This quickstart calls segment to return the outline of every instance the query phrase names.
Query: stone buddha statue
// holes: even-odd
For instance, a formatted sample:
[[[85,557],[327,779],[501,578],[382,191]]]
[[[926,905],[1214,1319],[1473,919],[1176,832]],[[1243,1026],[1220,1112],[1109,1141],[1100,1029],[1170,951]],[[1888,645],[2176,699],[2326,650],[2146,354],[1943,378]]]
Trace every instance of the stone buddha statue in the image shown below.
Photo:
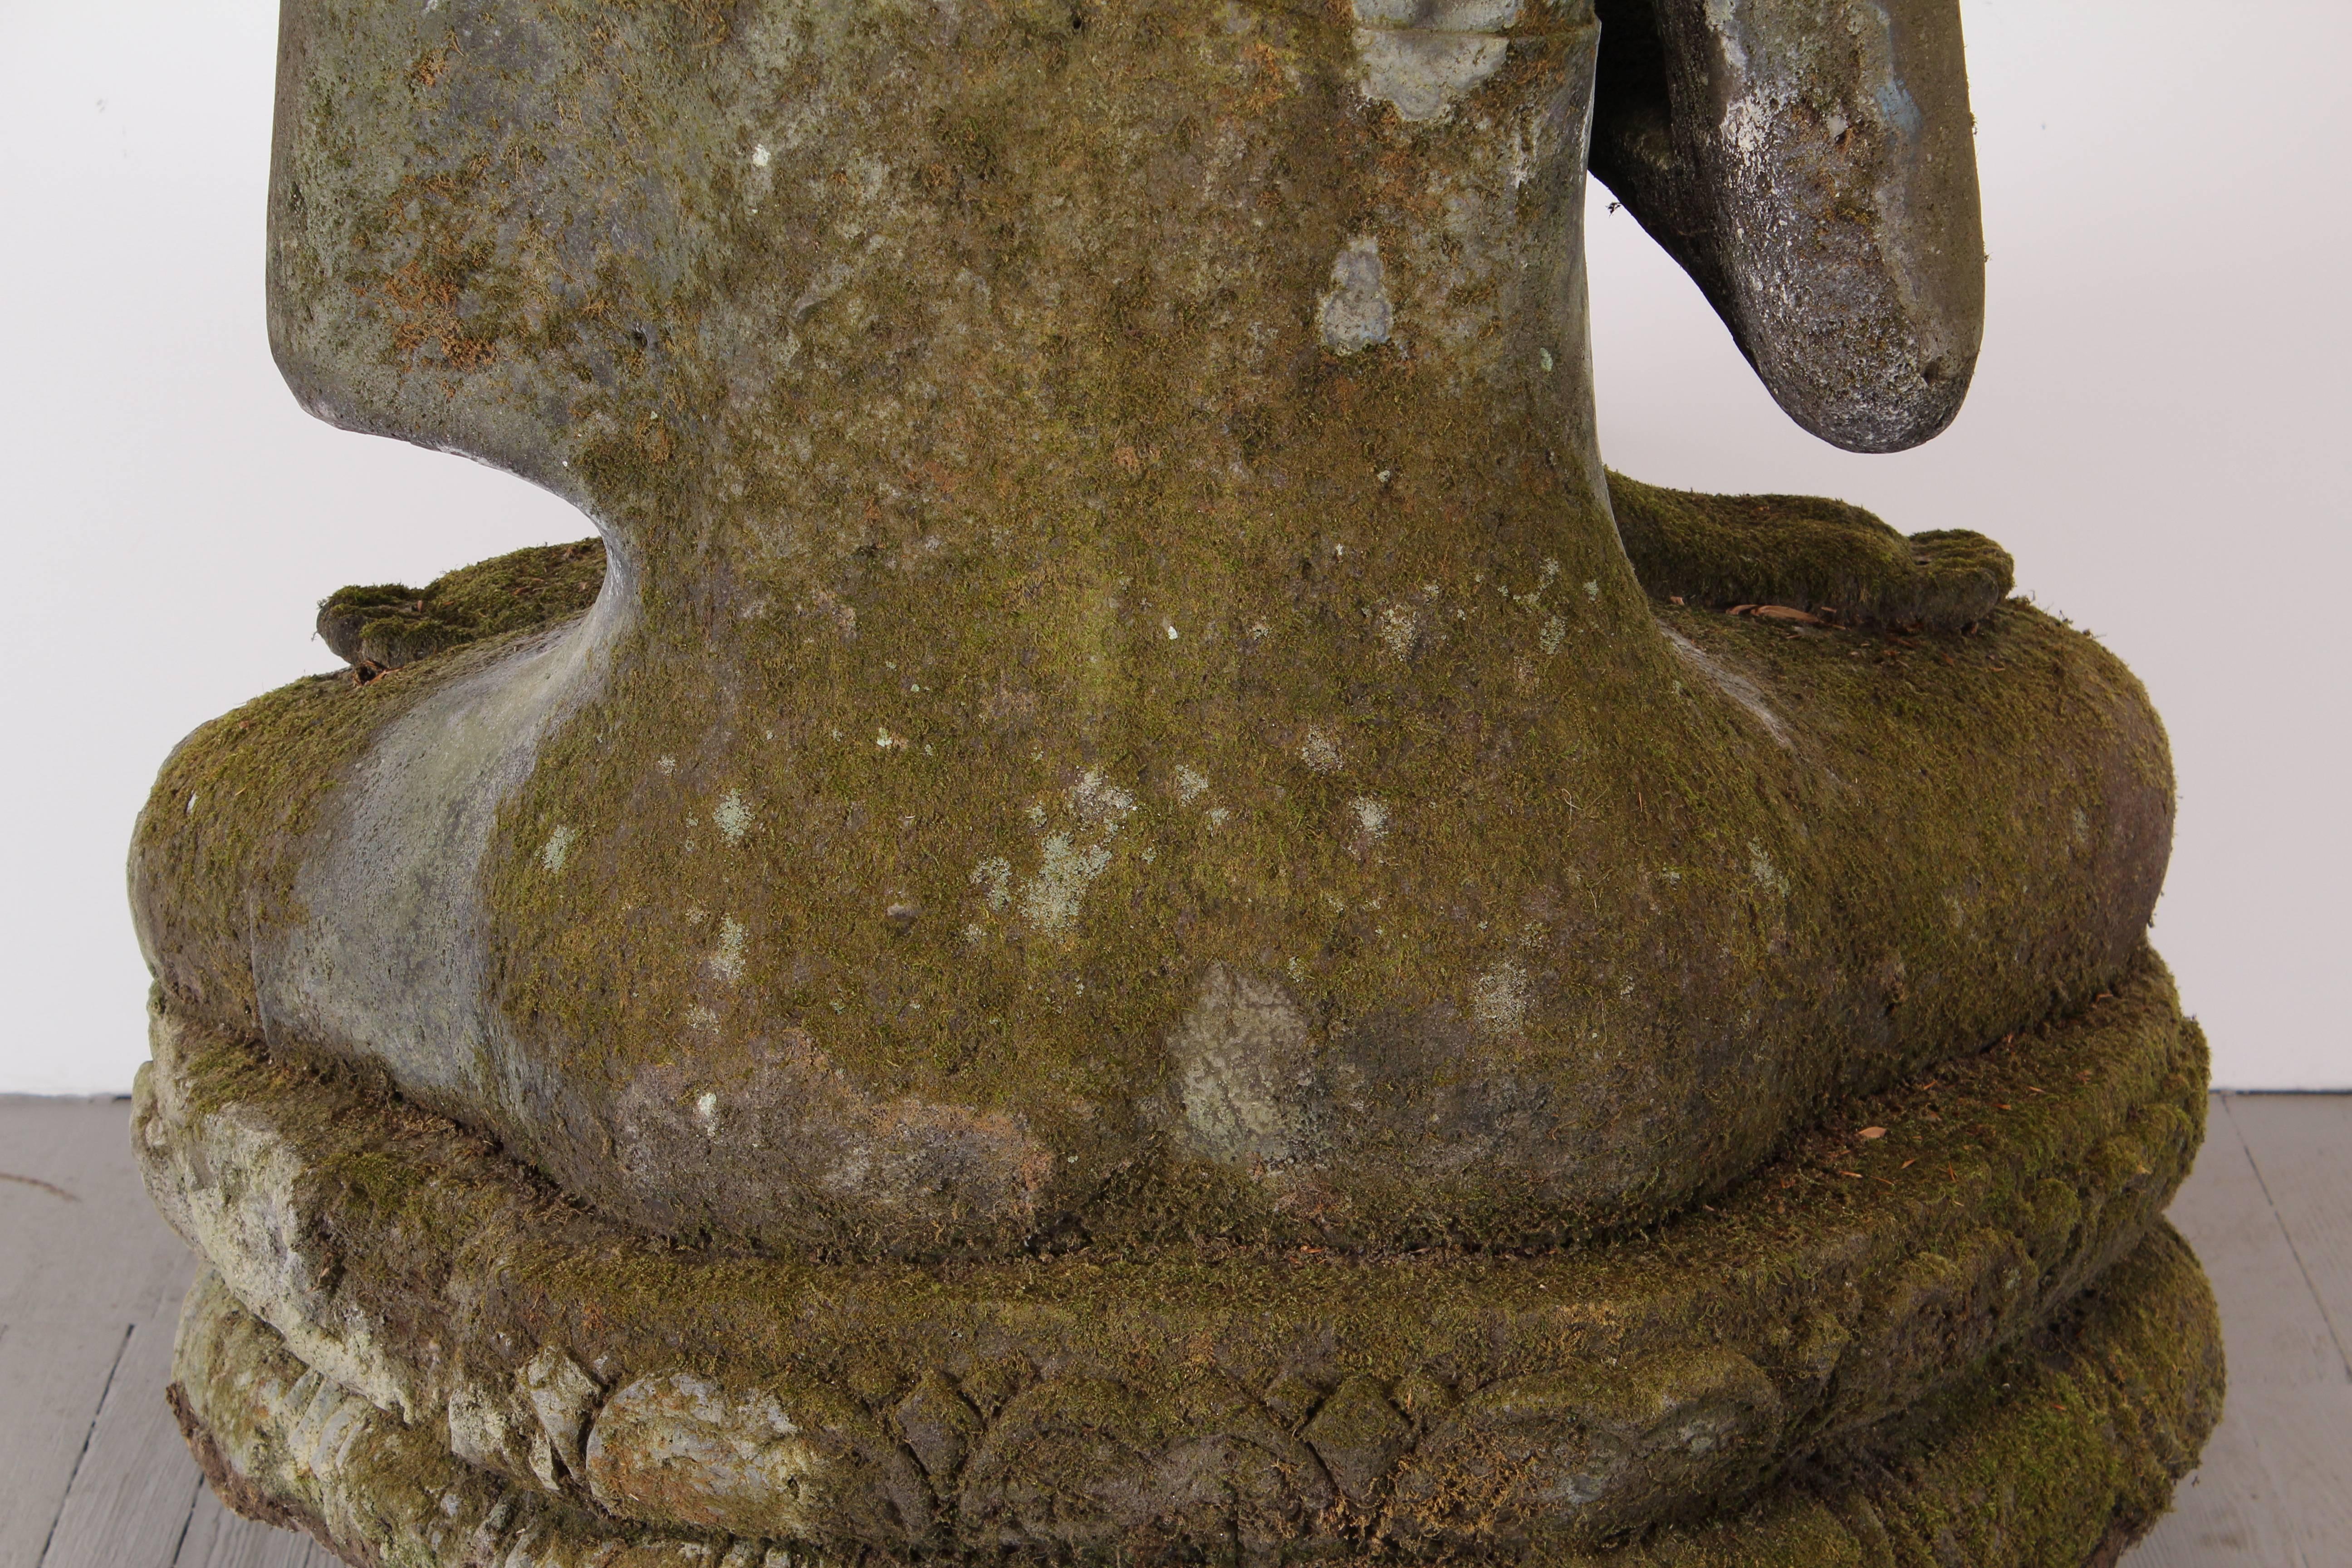
[[[1979,533],[1905,534],[1835,501],[1670,492],[1605,471],[1595,440],[1580,224],[1588,165],[1695,278],[1789,415],[1838,446],[1886,452],[1933,437],[1958,410],[1980,337],[1983,268],[1958,20],[1953,0],[287,0],[270,199],[269,326],[289,385],[322,419],[477,458],[572,500],[598,539],[329,599],[320,626],[352,669],[289,686],[195,732],[165,764],[132,847],[131,899],[158,988],[135,1138],[159,1205],[212,1264],[183,1321],[174,1408],[222,1495],[369,1563],[1488,1557],[1553,1563],[2105,1563],[2159,1512],[2219,1409],[2219,1342],[2202,1278],[2159,1216],[2202,1132],[2204,1046],[2143,938],[2168,853],[2173,790],[2163,731],[2136,680],[2089,637],[2010,595],[2010,558]]]

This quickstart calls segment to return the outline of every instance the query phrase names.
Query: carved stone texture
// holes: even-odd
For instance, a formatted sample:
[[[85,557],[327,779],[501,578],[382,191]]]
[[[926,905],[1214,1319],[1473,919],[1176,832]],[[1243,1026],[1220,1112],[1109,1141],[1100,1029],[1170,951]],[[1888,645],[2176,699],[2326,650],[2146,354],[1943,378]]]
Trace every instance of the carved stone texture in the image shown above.
[[[450,1451],[514,1485],[623,1520],[902,1551],[1093,1550],[1139,1538],[1270,1548],[1322,1536],[1437,1551],[1596,1541],[1743,1495],[1790,1464],[1849,1442],[2031,1334],[2145,1237],[2194,1156],[2203,1106],[2203,1045],[2152,957],[2084,1019],[1946,1068],[1936,1083],[1852,1108],[1855,1121],[1818,1136],[1656,1238],[1509,1259],[1440,1254],[1378,1260],[1208,1247],[1108,1263],[1086,1254],[939,1272],[910,1265],[837,1266],[682,1253],[576,1210],[442,1119],[387,1111],[352,1086],[267,1064],[252,1048],[162,1016],[136,1110],[135,1144],[159,1207],[296,1356],[413,1426],[446,1426]]]
[[[1666,492],[1606,473],[1594,442],[1580,227],[1588,153],[1700,281],[1783,405],[1831,439],[1874,450],[1924,438],[1951,416],[1975,351],[1979,263],[1956,12],[1948,1],[1631,0],[287,0],[270,201],[268,328],[289,384],[320,417],[495,463],[578,503],[599,539],[329,597],[320,622],[353,672],[295,683],[196,731],[166,762],[133,839],[131,902],[158,989],[139,1144],[158,1203],[215,1268],[186,1319],[181,1408],[226,1496],[312,1522],[354,1560],[450,1563],[690,1548],[734,1568],[782,1552],[1257,1563],[1350,1550],[1567,1561],[1635,1538],[1698,1563],[1738,1529],[1909,1562],[1984,1526],[1983,1563],[2072,1562],[2144,1522],[2210,1418],[2210,1312],[2157,1216],[2200,1134],[2205,1058],[2143,936],[2167,861],[2174,796],[2163,731],[2136,680],[2089,637],[2009,595],[2009,556],[1975,533],[1910,536],[1837,502]],[[2081,1386],[2018,1513],[1968,1503],[2041,1420],[2000,1391]],[[2107,1277],[2142,1279],[2138,1306],[2087,1297]]]
[[[2029,1342],[2003,1352],[1904,1419],[1805,1465],[1716,1521],[1664,1523],[1620,1544],[1548,1552],[1538,1560],[1574,1568],[2066,1568],[2109,1565],[2162,1512],[2175,1477],[2189,1466],[2219,1415],[2221,1375],[2218,1318],[2193,1258],[2169,1227],[2161,1227]],[[529,1563],[547,1568],[630,1568],[695,1560],[725,1568],[786,1568],[875,1561],[871,1546],[785,1544],[710,1530],[635,1528],[541,1496],[512,1490],[441,1451],[427,1429],[405,1426],[305,1366],[209,1274],[190,1295],[175,1363],[174,1405],[215,1487],[230,1498],[268,1499],[278,1522],[305,1527],[355,1563]],[[1226,1468],[1204,1503],[1224,1520],[1248,1516],[1247,1473]],[[1142,1503],[1181,1510],[1187,1480],[1206,1474],[1199,1454],[1161,1473],[1166,1489]],[[1463,1514],[1495,1505],[1515,1488],[1456,1493]],[[1507,1560],[1521,1555],[1507,1543],[1475,1534],[1469,1543]],[[1496,1443],[1485,1478],[1525,1456]]]
[[[1662,592],[1721,599],[1748,558],[1761,597],[1980,627],[1931,652],[1688,614],[1646,596],[1626,557],[1591,437],[1579,219],[1599,22],[1578,4],[1284,9],[1161,0],[1096,8],[539,4],[291,4],[272,190],[272,342],[305,404],[341,423],[476,454],[572,496],[599,524],[611,565],[585,620],[430,658],[362,690],[293,688],[194,736],[166,770],[133,853],[134,905],[173,1006],[276,1050],[377,1065],[404,1094],[485,1131],[581,1198],[661,1234],[908,1258],[1210,1234],[1330,1246],[1539,1245],[1657,1217],[1738,1177],[1806,1123],[1824,1091],[1879,1083],[2088,1001],[2128,963],[2160,884],[2173,805],[2164,737],[2136,681],[2089,638],[2000,595],[2004,571],[1952,597],[1879,531],[1789,506],[1762,550],[1686,530],[1729,574],[1660,566]]]

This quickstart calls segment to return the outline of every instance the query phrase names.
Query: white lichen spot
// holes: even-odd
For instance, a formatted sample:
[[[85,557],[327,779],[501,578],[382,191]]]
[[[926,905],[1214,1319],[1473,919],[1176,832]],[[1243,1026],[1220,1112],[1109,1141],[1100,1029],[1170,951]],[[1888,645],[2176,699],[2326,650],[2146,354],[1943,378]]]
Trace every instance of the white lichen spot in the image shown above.
[[[721,799],[713,814],[714,821],[725,840],[730,845],[740,843],[747,834],[751,824],[751,814],[738,792],[730,792]]]
[[[665,775],[675,773],[677,763],[675,756],[665,754],[656,759],[656,765],[657,772]]]
[[[1393,312],[1385,290],[1385,279],[1377,239],[1364,235],[1348,241],[1335,259],[1331,270],[1331,288],[1320,300],[1318,314],[1318,331],[1325,345],[1339,354],[1348,355],[1389,340]]]
[[[699,905],[690,905],[685,912],[686,922],[690,926],[700,926],[707,918],[707,911]]]
[[[962,935],[968,942],[976,944],[983,941],[986,935],[985,928],[977,922],[967,923],[962,931]]]
[[[1539,361],[1542,371],[1548,374],[1554,370],[1555,364],[1553,356],[1548,348],[1539,349]]]
[[[539,859],[544,869],[551,874],[561,872],[576,838],[576,831],[569,825],[561,825],[553,829],[540,853]]]
[[[1228,820],[1230,814],[1226,807],[1221,806],[1213,806],[1204,813],[1204,819],[1213,829],[1220,827]]]
[[[1172,623],[1167,623],[1164,627],[1167,639],[1171,641],[1179,640],[1180,633]]]
[[[718,1097],[715,1092],[706,1090],[697,1098],[694,1111],[695,1117],[707,1137],[715,1137],[718,1130]]]
[[[1567,624],[1563,618],[1556,616],[1548,619],[1539,635],[1539,646],[1547,656],[1556,654],[1562,643],[1567,630]]]
[[[895,736],[885,728],[877,729],[876,742],[878,749],[887,750],[896,747],[901,747],[906,743],[901,738]]]
[[[1173,771],[1173,782],[1180,805],[1190,805],[1209,790],[1210,782],[1206,775],[1191,766],[1180,764]]]
[[[1497,1031],[1515,1032],[1523,1026],[1529,1004],[1530,984],[1526,971],[1515,962],[1507,961],[1495,970],[1475,979],[1472,986],[1472,1014],[1479,1023]]]
[[[685,1014],[685,1020],[688,1026],[698,1031],[715,1031],[719,1026],[719,1020],[716,1011],[706,1005],[698,1004],[688,1006]]]
[[[1420,626],[1418,615],[1407,605],[1392,605],[1383,608],[1376,632],[1377,637],[1391,657],[1402,661],[1410,657],[1418,639]]]
[[[1040,804],[1032,803],[1024,808],[1024,814],[1033,824],[1042,826],[1045,819],[1046,815],[1045,808]]]
[[[771,164],[772,155],[769,147],[762,143],[754,145],[750,160],[755,168],[765,169]]]
[[[1744,73],[1748,66],[1737,0],[1704,0],[1703,12],[1706,26],[1719,45],[1734,71]]]
[[[199,797],[198,794],[192,793],[187,801],[185,808],[186,814],[192,816],[196,806]]]
[[[1589,580],[1582,584],[1587,599],[1597,600],[1600,595],[1600,586],[1597,580]]]
[[[1375,840],[1385,836],[1390,826],[1391,815],[1388,806],[1372,797],[1360,796],[1350,801],[1349,807],[1362,830]]]
[[[1790,885],[1786,877],[1774,864],[1766,849],[1759,841],[1749,841],[1751,876],[1759,885],[1783,897],[1790,892]]]
[[[1071,808],[1082,822],[1107,834],[1115,833],[1123,819],[1136,808],[1136,798],[1132,794],[1106,782],[1098,772],[1089,770],[1069,792],[1066,798]]]
[[[991,911],[1002,911],[1010,901],[1013,869],[1009,861],[1003,858],[992,857],[982,859],[974,867],[969,879],[971,884],[982,889],[982,900]]]
[[[742,922],[730,916],[722,919],[719,945],[709,962],[709,970],[717,977],[730,984],[739,983],[743,973],[748,942],[748,930]]]
[[[1022,911],[1035,928],[1050,935],[1065,935],[1076,926],[1085,889],[1110,865],[1111,854],[1106,847],[1076,845],[1068,834],[1048,835],[1042,847],[1042,864],[1036,876],[1024,888]]]
[[[1322,773],[1337,773],[1344,766],[1340,751],[1335,741],[1319,729],[1309,729],[1299,752],[1302,762],[1312,771]]]

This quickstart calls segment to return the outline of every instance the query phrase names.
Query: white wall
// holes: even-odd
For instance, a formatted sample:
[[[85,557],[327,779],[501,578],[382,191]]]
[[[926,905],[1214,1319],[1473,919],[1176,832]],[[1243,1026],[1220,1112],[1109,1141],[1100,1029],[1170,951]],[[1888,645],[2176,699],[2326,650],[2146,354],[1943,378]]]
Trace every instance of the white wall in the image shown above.
[[[2352,42],[2352,15],[2313,0],[2274,0],[2233,31],[2225,9],[2176,0],[1967,0],[1991,268],[1989,342],[1969,404],[1947,437],[1912,455],[1856,458],[1812,442],[1774,410],[1691,287],[1600,194],[1591,226],[1603,445],[1612,464],[1653,481],[1723,489],[1825,491],[1871,506],[1902,528],[1978,527],[2011,546],[2028,591],[2101,635],[2139,669],[2170,723],[2182,787],[2179,844],[2157,936],[2214,1037],[2217,1081],[2238,1086],[2352,1085],[2352,1038],[2321,977],[2346,941],[2352,852],[2332,795],[2346,756],[2347,679],[2335,629],[2347,573],[2347,311],[2334,275],[2347,251],[2343,169],[2352,153],[2332,73]],[[0,1],[0,521],[9,605],[0,635],[0,1091],[121,1089],[142,1057],[144,977],[123,909],[121,859],[131,820],[163,752],[194,724],[287,679],[335,663],[309,630],[315,600],[346,581],[412,580],[517,545],[585,535],[575,513],[516,481],[457,459],[333,432],[298,413],[269,365],[260,314],[261,222],[275,16],[260,0]]]

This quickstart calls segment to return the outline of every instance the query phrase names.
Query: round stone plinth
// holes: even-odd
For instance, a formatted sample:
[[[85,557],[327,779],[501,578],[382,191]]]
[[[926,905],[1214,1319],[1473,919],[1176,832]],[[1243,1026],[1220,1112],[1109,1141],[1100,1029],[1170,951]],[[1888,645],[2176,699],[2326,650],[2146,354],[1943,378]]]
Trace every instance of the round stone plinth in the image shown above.
[[[2110,1564],[2166,1508],[2175,1480],[2189,1468],[2221,1411],[2222,1371],[2218,1317],[2193,1256],[2168,1226],[2162,1226],[2049,1322],[1936,1397],[1782,1473],[1743,1509],[1714,1521],[1656,1523],[1621,1541],[1545,1557],[1560,1568],[2055,1568]],[[425,1425],[404,1425],[300,1362],[209,1273],[192,1292],[181,1330],[172,1403],[215,1489],[242,1512],[308,1531],[352,1564],[531,1564],[535,1568],[634,1568],[693,1562],[730,1568],[799,1568],[871,1557],[870,1552],[627,1524],[566,1504],[452,1458]],[[1198,1516],[1230,1510],[1242,1500],[1194,1468],[1190,1500]],[[1393,1542],[1360,1538],[1328,1542],[1320,1556],[1399,1555]],[[1525,1542],[1497,1542],[1494,1557],[1528,1558]],[[1248,1559],[1271,1562],[1284,1543],[1257,1543]],[[1139,1560],[1154,1556],[1150,1531],[1136,1531]],[[691,1460],[692,1444],[677,1443],[670,1457]]]
[[[756,1256],[659,1241],[586,1213],[488,1143],[355,1078],[324,1077],[159,1015],[154,1064],[142,1075],[136,1142],[152,1194],[244,1311],[262,1321],[337,1412],[372,1411],[494,1493],[629,1528],[893,1554],[1071,1555],[1381,1550],[1558,1557],[1738,1501],[1973,1377],[1987,1357],[2030,1340],[2147,1236],[2201,1137],[2205,1050],[2158,961],[2151,953],[2087,1012],[1938,1069],[1937,1077],[1846,1106],[1738,1187],[1653,1231],[1545,1253],[1351,1257],[1197,1244],[1138,1255],[1095,1247],[1010,1261],[925,1266]],[[204,1426],[220,1427],[242,1352],[184,1378]]]

